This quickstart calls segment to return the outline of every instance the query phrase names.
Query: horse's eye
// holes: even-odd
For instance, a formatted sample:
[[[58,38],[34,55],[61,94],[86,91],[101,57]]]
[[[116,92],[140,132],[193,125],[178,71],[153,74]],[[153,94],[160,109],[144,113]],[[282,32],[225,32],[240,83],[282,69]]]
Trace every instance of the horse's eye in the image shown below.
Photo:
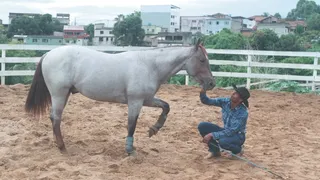
[[[205,62],[205,59],[200,59],[200,62]]]

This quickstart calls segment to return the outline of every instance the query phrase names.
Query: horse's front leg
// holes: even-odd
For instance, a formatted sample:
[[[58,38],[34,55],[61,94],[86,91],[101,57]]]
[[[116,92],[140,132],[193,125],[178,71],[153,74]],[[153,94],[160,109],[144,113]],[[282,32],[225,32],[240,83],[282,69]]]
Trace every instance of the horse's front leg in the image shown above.
[[[152,100],[145,101],[143,105],[146,106],[151,107],[155,107],[162,108],[162,112],[157,121],[153,126],[151,126],[148,132],[149,132],[149,137],[151,137],[157,133],[163,126],[164,125],[167,118],[167,116],[170,110],[170,107],[168,103],[162,100],[157,98],[153,98]]]
[[[137,120],[139,116],[141,109],[143,105],[143,100],[141,99],[128,99],[128,134],[126,140],[126,152],[130,155],[134,155],[133,143],[134,139],[133,136],[135,131]]]

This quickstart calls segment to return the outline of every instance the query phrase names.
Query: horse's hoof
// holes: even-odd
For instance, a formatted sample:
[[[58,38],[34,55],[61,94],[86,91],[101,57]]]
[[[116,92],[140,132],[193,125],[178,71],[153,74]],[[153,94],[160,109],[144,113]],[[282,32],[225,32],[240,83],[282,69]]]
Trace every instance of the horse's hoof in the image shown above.
[[[60,152],[63,154],[68,154],[68,152],[66,148],[64,147],[66,146],[61,146],[63,147],[59,147]]]
[[[132,157],[136,157],[137,155],[136,151],[134,150],[130,152],[126,152],[128,153],[128,156]]]
[[[149,131],[149,138],[153,137],[152,136],[157,134],[158,130],[156,128],[152,127],[150,127],[148,133]]]

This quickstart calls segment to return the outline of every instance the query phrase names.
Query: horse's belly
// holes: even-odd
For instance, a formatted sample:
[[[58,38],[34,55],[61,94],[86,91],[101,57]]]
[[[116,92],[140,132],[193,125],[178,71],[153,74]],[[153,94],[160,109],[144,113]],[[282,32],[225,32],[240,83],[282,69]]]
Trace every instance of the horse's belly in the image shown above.
[[[76,89],[83,95],[91,99],[99,101],[104,101],[120,103],[127,103],[127,101],[125,89],[123,86],[111,85],[107,86],[101,85],[90,85],[86,84],[85,86],[75,86]]]

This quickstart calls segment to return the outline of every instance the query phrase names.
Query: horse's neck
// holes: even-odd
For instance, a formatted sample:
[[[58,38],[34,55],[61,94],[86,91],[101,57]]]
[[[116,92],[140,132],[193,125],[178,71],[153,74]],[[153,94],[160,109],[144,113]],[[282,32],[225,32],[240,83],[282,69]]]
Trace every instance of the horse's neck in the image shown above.
[[[167,53],[165,49],[161,56],[156,58],[157,60],[156,65],[159,72],[157,73],[162,76],[160,80],[163,81],[167,80],[170,77],[174,75],[181,70],[184,66],[187,59],[190,58],[191,54],[191,48],[190,47],[186,47],[182,48],[177,48],[179,49],[169,50]]]

